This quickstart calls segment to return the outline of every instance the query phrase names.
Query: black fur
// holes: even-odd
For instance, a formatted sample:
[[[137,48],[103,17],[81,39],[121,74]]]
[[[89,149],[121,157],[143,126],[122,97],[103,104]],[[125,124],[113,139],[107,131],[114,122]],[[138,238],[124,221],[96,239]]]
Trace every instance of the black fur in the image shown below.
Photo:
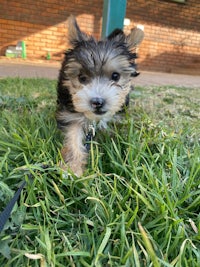
[[[68,78],[64,72],[66,65],[73,52],[74,51],[70,50],[69,51],[65,53],[65,58],[62,64],[59,75],[57,87],[57,97],[58,111],[62,111],[67,110],[71,112],[76,112],[73,105],[72,98],[72,97],[67,86],[64,85],[63,82],[64,81],[68,80]]]

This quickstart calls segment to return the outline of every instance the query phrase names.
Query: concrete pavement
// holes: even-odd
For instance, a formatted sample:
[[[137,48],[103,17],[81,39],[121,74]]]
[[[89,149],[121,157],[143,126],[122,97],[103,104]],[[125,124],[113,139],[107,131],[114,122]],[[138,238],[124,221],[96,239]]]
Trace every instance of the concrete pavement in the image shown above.
[[[13,60],[9,61],[1,60],[0,58],[0,78],[12,77],[33,78],[42,78],[57,79],[60,67],[60,63],[54,62],[35,62],[37,63],[29,62],[16,62]],[[187,75],[183,74],[162,73],[156,72],[147,72],[141,70],[141,74],[135,78],[134,84],[140,86],[160,86],[167,85],[196,88],[200,88],[200,76]]]

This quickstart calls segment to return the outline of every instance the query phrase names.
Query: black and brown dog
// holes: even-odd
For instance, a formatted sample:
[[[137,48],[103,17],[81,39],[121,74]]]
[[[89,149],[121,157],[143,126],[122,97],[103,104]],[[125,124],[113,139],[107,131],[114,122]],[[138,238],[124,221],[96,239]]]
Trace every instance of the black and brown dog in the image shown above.
[[[71,15],[68,21],[69,25],[68,36],[72,48],[65,53],[65,57],[60,72],[57,90],[58,99],[57,118],[58,125],[60,125],[64,134],[64,143],[62,151],[62,155],[67,168],[69,168],[78,176],[82,175],[87,159],[87,152],[83,144],[83,141],[90,125],[95,123],[97,127],[106,128],[107,122],[111,120],[116,113],[121,110],[123,106],[127,101],[129,93],[131,89],[130,83],[132,78],[137,73],[135,69],[135,60],[136,56],[135,49],[142,41],[144,34],[142,30],[138,28],[132,29],[130,34],[126,36],[122,30],[116,30],[103,40],[97,41],[93,37],[86,34],[80,30],[75,18]]]

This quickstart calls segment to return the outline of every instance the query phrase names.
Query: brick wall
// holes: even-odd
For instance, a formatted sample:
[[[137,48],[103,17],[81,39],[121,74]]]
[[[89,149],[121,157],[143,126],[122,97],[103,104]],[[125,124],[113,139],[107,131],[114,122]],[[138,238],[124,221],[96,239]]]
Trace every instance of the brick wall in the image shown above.
[[[193,74],[200,74],[200,0],[186,0],[186,4],[180,4],[168,1],[160,0],[153,0],[149,1],[141,0],[127,1],[127,17],[132,19],[132,24],[143,24],[145,31],[145,38],[140,49],[140,67],[144,69],[171,72],[187,72]]]
[[[34,1],[30,0],[23,0],[19,1],[15,0],[5,1],[7,0],[1,0],[0,7],[0,55],[4,55],[8,45],[16,44],[18,40],[23,40],[26,42],[27,50],[27,58],[46,58],[48,51],[53,59],[58,59],[67,47],[67,19],[70,14],[76,15],[82,29],[98,37],[101,29],[100,26],[103,2],[98,0],[93,1],[91,0],[65,0],[61,1],[57,0],[38,0]]]
[[[126,32],[135,25],[140,24],[144,25],[145,33],[145,39],[140,48],[139,53],[140,57],[138,61],[140,69],[174,72],[181,72],[200,73],[200,0],[186,0],[186,4],[178,4],[173,2],[162,0],[127,0],[127,10],[126,17],[131,20],[130,25],[125,27]],[[102,17],[103,0],[65,0],[61,1],[55,0],[34,0],[23,0],[19,1],[15,0],[1,0],[0,9],[0,56],[4,55],[6,48],[10,45],[15,44],[20,40],[25,40],[27,48],[27,57],[30,59],[45,59],[49,52],[52,59],[61,59],[64,50],[68,47],[67,40],[67,18],[70,14],[74,14],[77,18],[80,26],[82,29],[98,38],[100,38]]]

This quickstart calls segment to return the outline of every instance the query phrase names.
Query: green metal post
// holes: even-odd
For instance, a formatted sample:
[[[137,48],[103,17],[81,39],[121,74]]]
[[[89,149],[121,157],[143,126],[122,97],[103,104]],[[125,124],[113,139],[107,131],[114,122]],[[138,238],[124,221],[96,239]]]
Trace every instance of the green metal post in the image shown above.
[[[115,28],[123,29],[124,19],[126,12],[126,6],[127,0],[104,0],[103,11],[102,33],[102,38],[104,38],[110,34]]]
[[[25,41],[23,41],[21,42],[22,50],[22,58],[25,59],[26,59],[26,45]]]

